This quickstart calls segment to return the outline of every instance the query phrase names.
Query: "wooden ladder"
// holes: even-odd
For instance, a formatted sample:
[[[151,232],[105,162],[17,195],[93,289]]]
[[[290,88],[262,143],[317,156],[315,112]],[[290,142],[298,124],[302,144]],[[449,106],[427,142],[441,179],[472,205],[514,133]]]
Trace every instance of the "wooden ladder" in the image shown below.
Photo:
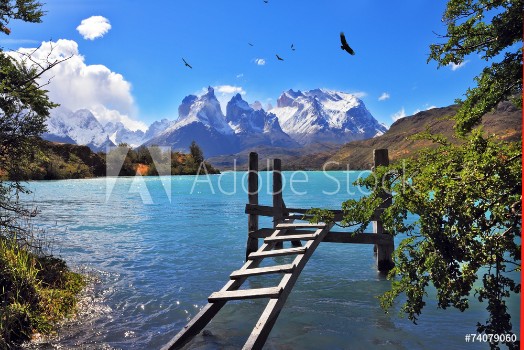
[[[293,287],[304,267],[315,250],[334,224],[284,223],[276,224],[273,234],[264,239],[264,243],[257,251],[250,253],[246,262],[240,269],[231,273],[230,279],[220,291],[212,293],[208,298],[208,303],[162,350],[179,349],[201,331],[211,320],[227,301],[243,299],[268,298],[270,299],[244,346],[243,349],[261,349],[265,342],[271,330]],[[278,273],[284,274],[277,286],[263,288],[239,289],[249,276],[254,276]],[[258,267],[264,258],[290,255],[297,255],[292,263],[265,267]],[[282,249],[274,249],[277,243],[296,240],[307,241],[305,246]],[[314,233],[301,233],[301,229],[310,229],[315,229]]]

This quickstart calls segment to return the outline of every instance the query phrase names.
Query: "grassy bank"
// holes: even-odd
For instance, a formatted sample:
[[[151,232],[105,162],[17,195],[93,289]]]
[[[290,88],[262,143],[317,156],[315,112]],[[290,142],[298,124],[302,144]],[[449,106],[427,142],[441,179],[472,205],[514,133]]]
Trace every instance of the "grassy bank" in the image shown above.
[[[55,257],[36,254],[27,249],[21,247],[14,239],[0,237],[0,349],[14,348],[23,342],[29,340],[34,333],[52,334],[58,321],[70,316],[74,313],[76,305],[76,296],[86,284],[82,276],[69,270],[64,261]]]

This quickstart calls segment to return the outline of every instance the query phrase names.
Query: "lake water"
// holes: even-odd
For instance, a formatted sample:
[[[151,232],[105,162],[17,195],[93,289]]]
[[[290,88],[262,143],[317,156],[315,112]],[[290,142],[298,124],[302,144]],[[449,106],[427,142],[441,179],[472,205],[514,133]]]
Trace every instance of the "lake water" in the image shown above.
[[[84,300],[86,306],[77,320],[64,324],[55,340],[40,344],[36,348],[85,349],[157,349],[170,340],[207,303],[207,297],[226,283],[231,272],[241,267],[244,258],[247,227],[245,181],[244,173],[225,173],[207,178],[190,176],[75,180],[49,182],[32,182],[27,186],[34,191],[26,200],[41,211],[35,223],[46,228],[48,237],[54,239],[53,253],[64,258],[76,269],[88,272],[97,278],[98,282],[91,286]],[[476,333],[476,322],[486,320],[485,306],[474,303],[466,312],[437,309],[434,301],[430,298],[417,326],[395,312],[384,314],[376,297],[388,289],[391,284],[377,273],[371,245],[321,243],[302,273],[266,343],[268,349],[489,349],[485,344],[465,342],[465,333]],[[360,173],[353,172],[312,172],[295,174],[290,187],[291,173],[285,173],[284,198],[288,207],[316,207],[339,208],[342,200],[361,195],[350,185]],[[268,300],[229,302],[206,328],[212,336],[199,335],[188,345],[187,349],[240,349]],[[272,205],[267,186],[271,173],[261,172],[261,204]],[[514,298],[510,304],[515,330],[519,329],[519,298]],[[271,227],[269,219],[261,219],[260,227]],[[259,283],[256,279],[249,283],[254,287]]]

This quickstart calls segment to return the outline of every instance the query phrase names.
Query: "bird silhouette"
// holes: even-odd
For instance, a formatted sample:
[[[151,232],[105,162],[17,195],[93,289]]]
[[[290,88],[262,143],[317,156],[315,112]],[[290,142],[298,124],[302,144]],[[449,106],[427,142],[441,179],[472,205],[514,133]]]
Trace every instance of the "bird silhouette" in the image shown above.
[[[294,51],[295,51],[294,44],[291,45],[291,50]]]
[[[340,35],[341,44],[341,49],[346,51],[347,52],[352,55],[355,55],[355,53],[353,49],[349,46],[346,40],[345,36],[343,32],[341,32]]]
[[[248,42],[248,45],[253,46],[255,46],[253,44]]]
[[[283,57],[282,59],[277,53],[276,55],[277,59],[281,61],[284,61]]]
[[[268,0],[263,0],[263,2],[267,4],[268,2]]]
[[[186,66],[192,69],[192,66],[189,64],[187,62],[183,57],[182,59],[185,65]]]

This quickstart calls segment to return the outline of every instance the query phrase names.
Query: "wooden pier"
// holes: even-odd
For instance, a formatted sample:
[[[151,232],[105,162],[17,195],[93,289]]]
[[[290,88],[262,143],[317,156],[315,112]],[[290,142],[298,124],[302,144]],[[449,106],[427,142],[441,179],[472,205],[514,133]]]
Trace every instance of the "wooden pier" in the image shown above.
[[[242,349],[258,349],[262,348],[300,274],[318,246],[321,242],[374,244],[378,271],[387,272],[393,267],[392,254],[394,249],[393,236],[385,232],[378,216],[374,222],[374,232],[358,234],[332,231],[334,223],[324,223],[312,224],[306,221],[310,218],[306,215],[309,209],[303,208],[287,208],[283,200],[282,189],[281,161],[277,158],[273,162],[273,206],[260,205],[258,201],[259,178],[258,169],[258,155],[250,152],[249,159],[248,188],[248,202],[245,211],[248,216],[248,232],[246,248],[246,261],[242,267],[230,274],[230,280],[218,291],[211,294],[208,298],[208,303],[162,350],[180,349],[195,336],[199,334],[228,301],[245,299],[268,298],[269,301]],[[277,273],[282,275],[279,283],[274,286],[260,288],[240,289],[248,277]],[[291,263],[259,267],[263,260],[283,256],[295,256]],[[374,150],[374,166],[388,165],[388,150]],[[259,216],[273,217],[273,228],[259,228]],[[335,222],[342,220],[342,211],[332,210]],[[284,242],[290,242],[290,248],[283,248]],[[377,208],[379,213],[382,208]]]

